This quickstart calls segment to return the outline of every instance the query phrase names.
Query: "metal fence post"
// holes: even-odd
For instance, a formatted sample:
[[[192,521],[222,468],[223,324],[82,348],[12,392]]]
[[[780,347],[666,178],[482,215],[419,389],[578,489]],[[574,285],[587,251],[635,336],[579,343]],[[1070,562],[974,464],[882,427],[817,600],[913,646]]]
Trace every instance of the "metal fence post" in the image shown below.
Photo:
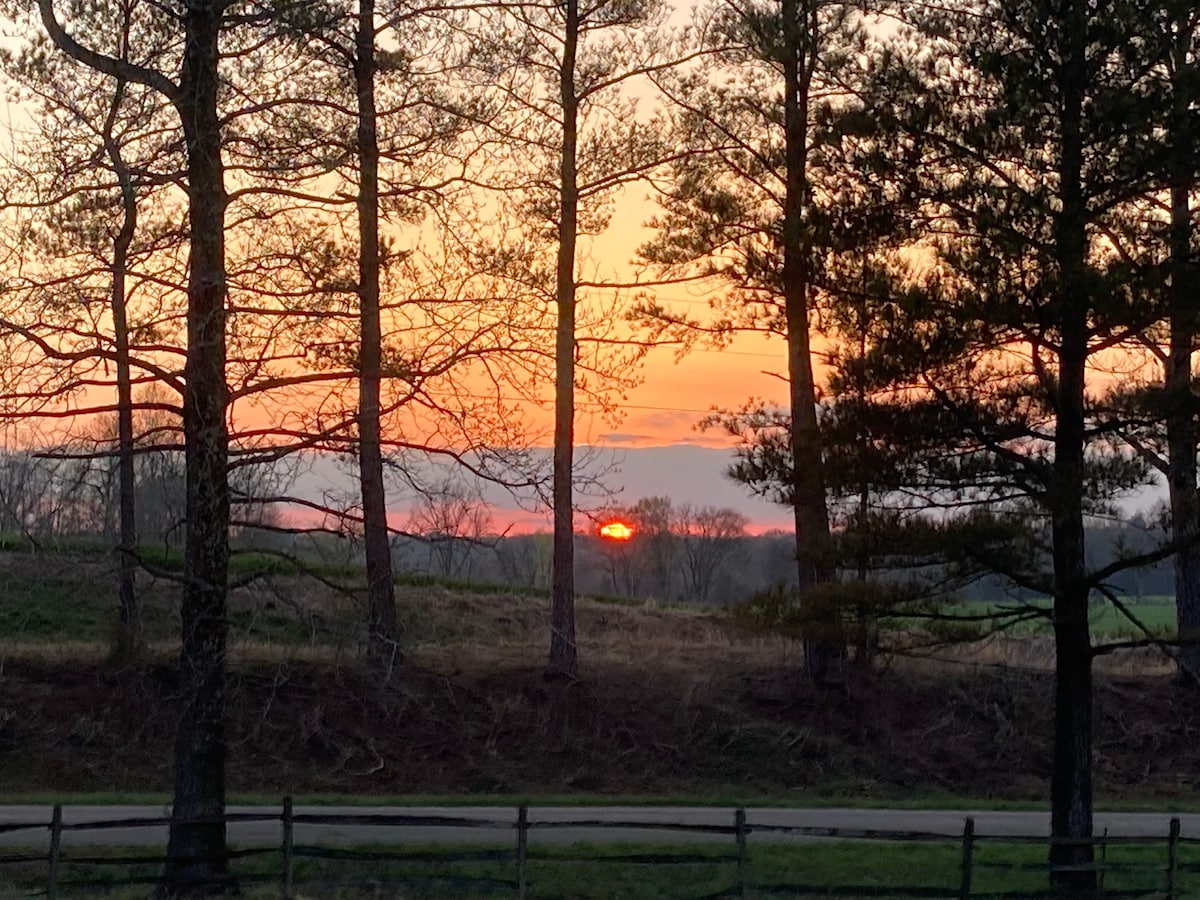
[[[1178,864],[1178,849],[1180,834],[1180,820],[1177,816],[1170,819],[1169,833],[1167,879],[1166,890],[1168,900],[1173,900],[1178,896],[1177,892],[1176,879]]]
[[[57,900],[57,888],[58,872],[61,855],[62,815],[62,809],[61,804],[54,804],[50,829],[50,844],[48,858],[47,889],[46,893],[48,900]]]
[[[291,900],[294,896],[294,822],[293,799],[289,794],[283,798],[282,821],[282,892],[284,900]]]
[[[527,896],[527,881],[526,866],[528,835],[528,808],[523,805],[518,808],[518,818],[517,822],[518,834],[517,857],[517,874],[518,900],[524,900]]]
[[[748,874],[746,815],[744,808],[738,808],[735,813],[735,822],[737,849],[737,882],[739,892],[738,896],[744,900],[748,897]]]
[[[962,840],[961,863],[960,896],[961,900],[967,900],[971,897],[972,885],[973,851],[974,843],[974,821],[973,817],[967,817],[964,822]]]

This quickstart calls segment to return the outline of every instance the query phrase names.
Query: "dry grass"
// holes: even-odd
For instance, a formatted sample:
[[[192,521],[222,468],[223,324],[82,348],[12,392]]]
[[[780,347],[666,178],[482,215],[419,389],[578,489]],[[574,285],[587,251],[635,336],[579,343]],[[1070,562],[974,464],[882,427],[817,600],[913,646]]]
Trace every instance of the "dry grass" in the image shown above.
[[[360,666],[365,606],[355,584],[341,590],[308,578],[272,575],[231,595],[230,789],[271,794],[446,792],[772,794],[818,791],[857,796],[950,794],[1017,799],[1042,799],[1049,767],[1053,651],[1049,638],[998,636],[973,644],[929,649],[927,658],[888,658],[874,676],[848,670],[833,687],[815,689],[799,676],[800,650],[789,640],[741,635],[722,616],[693,610],[578,600],[581,681],[549,684],[540,676],[549,632],[549,600],[515,593],[472,593],[435,586],[398,588],[405,654],[388,684],[381,686]],[[139,667],[110,667],[106,634],[78,629],[111,614],[103,587],[67,587],[47,587],[14,611],[33,623],[37,603],[60,602],[61,621],[40,622],[41,632],[9,632],[0,647],[0,791],[165,790],[169,785],[170,748],[179,699],[175,667],[175,585],[158,580],[143,595],[157,631]],[[1102,790],[1141,797],[1183,796],[1200,783],[1200,699],[1179,694],[1153,650],[1102,658],[1097,677],[1097,762]],[[45,564],[8,558],[0,582],[35,590]]]
[[[583,666],[604,669],[614,666],[644,667],[651,661],[656,670],[697,670],[718,661],[722,667],[746,663],[787,665],[797,659],[796,643],[783,638],[742,635],[718,614],[651,604],[621,605],[580,598],[576,605],[578,646]],[[406,591],[397,599],[426,622],[426,635],[411,650],[413,662],[440,670],[483,672],[525,666],[545,653],[549,631],[549,605],[546,599],[521,595],[469,595],[438,588],[431,591]]]
[[[921,647],[917,641],[903,654],[895,657],[894,664],[903,665],[903,659],[921,659],[936,664],[996,667],[1050,673],[1054,671],[1055,655],[1054,639],[1048,635],[1037,635],[996,633],[977,641]],[[1095,672],[1112,677],[1171,678],[1178,671],[1175,663],[1164,651],[1153,647],[1120,650],[1097,657],[1094,664]]]

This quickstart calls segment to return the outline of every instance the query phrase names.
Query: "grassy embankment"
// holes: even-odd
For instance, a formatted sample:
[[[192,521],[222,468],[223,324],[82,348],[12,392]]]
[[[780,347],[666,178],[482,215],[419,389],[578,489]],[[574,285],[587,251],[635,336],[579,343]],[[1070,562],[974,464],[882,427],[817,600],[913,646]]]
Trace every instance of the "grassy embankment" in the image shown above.
[[[836,687],[814,690],[799,675],[797,647],[785,639],[741,634],[715,612],[583,599],[579,603],[582,681],[568,685],[547,684],[539,677],[549,623],[544,595],[401,578],[398,590],[406,657],[383,690],[368,682],[358,663],[365,615],[359,575],[332,565],[304,574],[273,556],[236,556],[231,597],[230,788],[233,796],[277,802],[284,794],[340,799],[351,797],[517,802],[636,801],[680,803],[971,806],[1044,806],[1049,766],[1052,650],[1049,636],[1025,633],[963,647],[930,647],[927,659],[891,658],[875,676],[849,671]],[[14,798],[164,799],[170,786],[169,759],[178,698],[174,670],[178,607],[172,554],[147,560],[159,576],[144,574],[139,585],[150,649],[140,665],[121,668],[106,662],[115,595],[113,559],[100,548],[0,551],[0,794]],[[1200,725],[1200,702],[1176,691],[1154,650],[1102,658],[1097,689],[1097,780],[1101,801],[1113,807],[1185,808],[1193,804],[1200,771],[1194,734]],[[1140,604],[1140,613],[1166,605]]]

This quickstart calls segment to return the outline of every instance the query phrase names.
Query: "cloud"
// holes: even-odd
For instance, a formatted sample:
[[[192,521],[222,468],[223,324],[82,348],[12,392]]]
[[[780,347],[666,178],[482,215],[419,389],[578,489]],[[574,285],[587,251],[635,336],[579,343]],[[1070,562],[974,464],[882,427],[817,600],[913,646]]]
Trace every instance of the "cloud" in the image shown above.
[[[597,443],[600,445],[634,445],[651,443],[653,440],[652,436],[644,434],[639,434],[612,432],[601,436]]]
[[[631,503],[648,496],[667,496],[676,504],[708,505],[735,509],[750,518],[752,533],[776,528],[791,530],[791,512],[785,508],[748,493],[744,486],[728,478],[727,470],[734,457],[729,445],[709,445],[700,432],[687,442],[649,445],[640,442],[652,440],[648,434],[630,431],[606,435],[601,443],[576,447],[576,463],[594,475],[623,502]],[[313,455],[291,488],[292,495],[320,503],[334,494],[350,505],[357,501],[358,489],[351,466],[337,457]],[[518,505],[506,492],[496,486],[483,486],[484,501],[491,507],[495,529],[540,530],[548,527],[548,514],[531,502]],[[389,516],[394,525],[402,526],[413,501],[412,493],[391,482],[389,486]],[[292,521],[316,525],[320,515],[298,508],[283,511]],[[580,490],[577,496],[581,508],[591,505],[597,493]]]
[[[698,413],[687,411],[659,411],[630,418],[638,423],[640,427],[650,430],[668,432],[677,440],[680,432],[692,430],[701,417]]]
[[[692,447],[712,449],[728,452],[731,445],[729,437],[719,430],[709,432],[698,432],[684,440],[674,439],[664,439],[664,435],[626,432],[613,432],[601,435],[592,446],[635,449],[646,449],[669,446],[674,447]]]

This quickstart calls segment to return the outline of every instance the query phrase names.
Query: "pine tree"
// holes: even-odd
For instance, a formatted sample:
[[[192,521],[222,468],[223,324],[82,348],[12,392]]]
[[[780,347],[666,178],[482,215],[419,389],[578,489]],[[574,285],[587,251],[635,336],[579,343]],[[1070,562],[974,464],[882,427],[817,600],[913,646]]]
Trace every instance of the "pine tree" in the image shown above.
[[[929,147],[923,192],[943,275],[932,300],[968,323],[970,338],[951,363],[921,368],[919,384],[959,420],[959,428],[983,453],[982,463],[1007,481],[1010,507],[1041,522],[1047,566],[1036,555],[1007,575],[1019,584],[1052,596],[1056,659],[1053,772],[1051,786],[1053,881],[1074,896],[1091,896],[1097,890],[1090,843],[1092,831],[1092,645],[1088,619],[1090,597],[1110,572],[1090,567],[1084,553],[1086,517],[1110,510],[1113,499],[1146,478],[1139,460],[1106,450],[1088,382],[1098,354],[1127,340],[1144,326],[1146,313],[1133,302],[1135,284],[1129,269],[1105,242],[1124,205],[1144,191],[1148,174],[1138,161],[1145,154],[1150,134],[1145,67],[1129,64],[1128,51],[1141,14],[1136,4],[1051,0],[975,3],[953,11],[925,9],[915,16],[927,43],[912,63],[920,97],[898,116]],[[915,319],[907,328],[915,335],[948,328]]]
[[[675,80],[662,80],[679,140],[692,151],[675,165],[675,180],[660,199],[665,212],[653,223],[660,233],[641,252],[668,274],[722,279],[731,290],[717,306],[715,323],[694,322],[655,305],[644,310],[645,319],[686,342],[689,331],[714,333],[719,340],[736,330],[752,329],[782,336],[786,340],[789,401],[781,422],[787,429],[786,455],[797,463],[783,469],[789,480],[783,495],[794,511],[800,604],[813,601],[815,588],[835,575],[825,456],[818,419],[818,384],[814,374],[814,318],[846,290],[848,251],[903,230],[904,204],[893,183],[871,179],[881,148],[863,91],[868,64],[882,51],[868,28],[870,17],[861,4],[810,0],[783,0],[779,3],[725,1],[700,11],[709,45],[703,62]],[[810,676],[819,681],[843,650],[837,611],[813,608],[804,652]]]

